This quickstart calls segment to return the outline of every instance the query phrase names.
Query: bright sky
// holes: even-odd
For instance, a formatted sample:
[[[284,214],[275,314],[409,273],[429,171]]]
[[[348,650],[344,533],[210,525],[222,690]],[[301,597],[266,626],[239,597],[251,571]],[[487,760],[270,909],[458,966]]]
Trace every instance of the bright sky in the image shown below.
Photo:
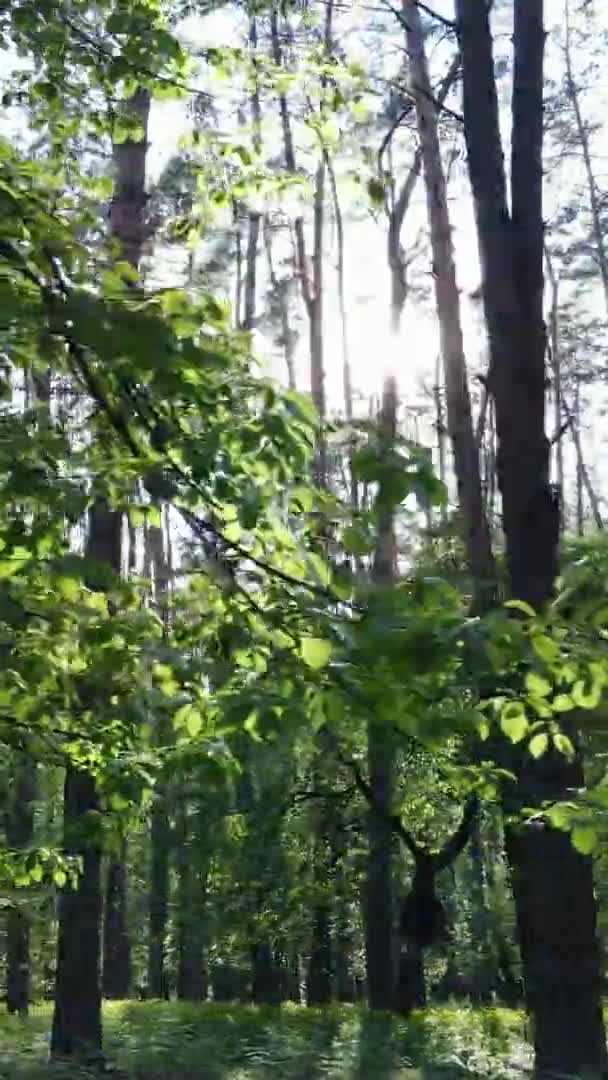
[[[407,303],[400,335],[395,339],[389,332],[389,275],[386,260],[386,223],[381,215],[375,222],[370,214],[366,221],[346,225],[346,284],[350,351],[356,389],[366,398],[379,393],[384,374],[390,369],[398,375],[405,413],[426,399],[419,387],[432,387],[438,346],[438,331],[432,303],[432,279],[427,277],[430,305]],[[450,201],[468,366],[472,377],[485,369],[484,345],[479,308],[469,295],[479,285],[479,270],[473,217],[464,161],[451,170]],[[325,273],[325,337],[326,385],[330,406],[338,411],[342,406],[342,341],[336,301],[335,252],[328,251]],[[151,165],[156,172],[171,153],[180,132],[188,127],[182,104],[174,103],[157,108],[153,118]],[[608,492],[608,456],[601,431],[605,395],[596,387],[587,413],[587,429],[584,434],[585,456],[596,481],[601,474]],[[190,31],[206,44],[225,44],[234,40],[234,16],[225,10],[189,24]],[[495,58],[511,55],[510,3],[506,0],[495,0]],[[578,167],[575,161],[558,184],[552,174],[547,184],[546,211],[548,220],[559,209],[566,190],[571,196],[573,172]],[[402,238],[406,246],[426,224],[423,186],[419,183]],[[339,36],[351,59],[360,55],[367,62],[368,41],[352,27],[353,32]],[[308,387],[307,328],[303,320],[298,351],[298,381],[302,390]],[[564,0],[546,0],[546,26],[550,30],[563,28]],[[560,78],[558,38],[549,36],[546,66],[547,79]],[[586,102],[587,115],[596,110],[607,91],[601,71]],[[359,0],[352,21],[368,21],[371,8],[378,12],[383,0]],[[603,172],[603,162],[608,160],[608,144],[596,134],[594,149],[597,168]],[[444,16],[453,17],[453,0],[433,0],[432,6]],[[503,139],[508,153],[508,98],[505,86]],[[446,47],[432,69],[438,77],[446,67]],[[594,287],[589,288],[589,304],[604,314]],[[419,435],[430,444],[435,440],[431,429],[422,425]],[[568,472],[572,474],[574,464],[572,452],[564,439]],[[430,272],[430,255],[425,254],[418,265],[421,272]],[[605,0],[599,0],[602,17],[608,28]],[[268,344],[260,341],[260,351],[268,355]],[[280,363],[276,372],[284,375]]]

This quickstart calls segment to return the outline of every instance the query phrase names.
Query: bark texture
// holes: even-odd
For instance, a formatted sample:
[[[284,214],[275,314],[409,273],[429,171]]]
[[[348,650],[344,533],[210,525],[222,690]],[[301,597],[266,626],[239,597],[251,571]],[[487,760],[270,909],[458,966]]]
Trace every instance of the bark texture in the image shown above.
[[[395,982],[393,933],[394,907],[392,879],[393,834],[390,822],[394,790],[395,751],[393,738],[388,726],[371,718],[367,727],[367,758],[370,798],[368,821],[368,856],[365,901],[365,931],[366,967],[369,1001],[371,1008],[387,1010],[393,1007]],[[382,490],[380,490],[378,509],[378,532],[373,567],[373,579],[377,586],[387,588],[394,583],[396,575],[396,558],[393,507],[381,508]],[[394,378],[388,378],[385,383],[380,421],[381,437],[388,451],[394,443],[397,431],[397,388]]]
[[[468,564],[471,571],[476,595],[474,609],[485,610],[493,600],[495,592],[495,572],[490,533],[483,504],[478,447],[473,428],[454,254],[445,175],[442,162],[435,105],[426,57],[424,34],[419,8],[415,0],[403,0],[403,5],[410,74],[410,87],[415,103],[418,134],[422,158],[433,263],[433,273],[447,403],[447,424],[453,451],[458,494],[465,530],[464,538]]]
[[[512,110],[511,210],[508,205],[501,141],[488,9],[476,0],[456,0],[463,69],[463,104],[470,178],[473,191],[482,266],[482,284],[491,360],[489,384],[495,403],[498,449],[497,473],[502,499],[510,594],[540,610],[550,598],[557,572],[560,519],[559,504],[549,484],[549,444],[545,434],[545,331],[543,317],[543,231],[542,202],[543,70],[544,36],[542,0],[514,0],[514,64]],[[547,825],[507,830],[507,849],[511,867],[527,1004],[533,1018],[536,1069],[539,1076],[608,1076],[608,1064],[601,1008],[599,956],[591,862],[573,849],[568,835]],[[528,754],[516,755],[513,764],[518,784],[505,794],[505,810],[517,813],[523,806],[540,807],[545,799],[567,798],[568,791],[584,782],[580,761],[568,762],[563,755],[547,753],[538,762]],[[512,760],[511,749],[503,744],[498,761]]]

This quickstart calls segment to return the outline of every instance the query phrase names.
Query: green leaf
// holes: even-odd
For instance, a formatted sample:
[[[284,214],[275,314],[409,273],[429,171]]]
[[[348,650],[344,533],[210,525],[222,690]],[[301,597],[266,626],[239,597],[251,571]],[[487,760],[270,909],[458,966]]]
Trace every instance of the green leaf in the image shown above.
[[[203,725],[203,719],[199,711],[192,705],[185,721],[186,728],[190,737],[194,738],[201,732]]]
[[[533,697],[546,697],[552,691],[551,683],[545,678],[535,672],[529,672],[525,677],[526,688]]]
[[[546,663],[550,664],[555,663],[559,657],[560,652],[559,647],[553,639],[543,634],[534,634],[532,638],[532,646],[537,655],[541,659]]]
[[[538,759],[546,752],[548,745],[548,735],[544,731],[532,737],[530,741],[528,748],[532,756]]]
[[[591,854],[596,847],[598,838],[596,830],[590,826],[577,826],[571,831],[572,842],[577,851],[584,855]]]
[[[576,706],[585,709],[595,709],[600,705],[602,697],[602,687],[600,683],[596,682],[592,683],[590,690],[587,692],[585,689],[585,684],[583,680],[578,680],[572,688],[571,693],[572,700]]]
[[[63,869],[57,868],[53,873],[53,880],[55,884],[58,888],[62,888],[66,885],[67,881],[67,875]]]
[[[256,710],[252,710],[246,718],[243,725],[244,729],[255,742],[262,742],[263,740],[258,731],[258,715]]]
[[[524,737],[528,729],[528,721],[523,704],[520,702],[510,702],[502,709],[500,724],[502,730],[507,737],[514,743],[520,742]]]
[[[323,639],[314,637],[306,637],[301,640],[300,647],[300,653],[303,660],[307,666],[314,670],[318,670],[323,668],[328,664],[332,651],[331,643]]]
[[[507,608],[517,610],[531,618],[535,618],[536,614],[535,610],[527,602],[517,599],[512,599],[505,602],[504,606]]]
[[[571,711],[574,707],[574,703],[571,696],[564,694],[558,694],[551,702],[551,706],[554,712],[566,712]]]
[[[567,758],[571,761],[573,759],[575,754],[574,747],[568,736],[561,732],[556,732],[553,736],[553,741],[555,748]]]
[[[566,830],[570,828],[572,812],[572,806],[566,803],[556,803],[548,809],[547,816],[553,827],[557,829]]]
[[[173,717],[173,726],[175,730],[185,727],[191,737],[195,737],[201,730],[203,722],[202,717],[196,706],[190,702],[181,706],[176,712]]]

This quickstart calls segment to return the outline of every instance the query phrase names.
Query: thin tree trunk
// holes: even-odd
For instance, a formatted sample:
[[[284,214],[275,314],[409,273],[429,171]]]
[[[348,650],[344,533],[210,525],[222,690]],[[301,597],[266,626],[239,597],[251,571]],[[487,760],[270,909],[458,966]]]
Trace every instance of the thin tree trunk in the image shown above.
[[[345,281],[345,250],[344,225],[335,173],[331,157],[325,148],[325,160],[330,183],[336,228],[337,244],[337,259],[338,299],[341,326],[343,391],[346,421],[351,424],[353,420],[353,390],[346,304]],[[353,460],[353,446],[351,441],[349,453],[350,498],[353,509],[358,509],[358,488]]]
[[[326,168],[324,155],[321,151],[316,171],[313,200],[313,250],[311,260],[307,260],[303,218],[298,217],[294,224],[298,273],[300,277],[302,295],[309,322],[309,345],[311,394],[322,426],[326,416],[325,383],[323,348],[323,247],[324,225],[325,181]],[[289,106],[285,94],[281,93],[278,97],[283,137],[285,164],[289,172],[296,174],[296,164]],[[326,440],[322,437],[318,439],[317,459],[315,469],[317,482],[322,486],[327,482],[327,459]],[[282,67],[282,55],[279,36],[277,11],[274,7],[271,13],[271,38],[274,64],[278,67]],[[333,0],[329,0],[325,8],[324,49],[326,57],[331,57],[332,36]],[[327,79],[324,74],[321,79],[322,89],[326,86]]]
[[[391,303],[390,314],[391,330],[395,335],[399,332],[402,314],[408,296],[408,282],[407,277],[410,261],[400,241],[404,223],[422,167],[422,149],[419,145],[416,150],[412,164],[395,200],[390,209],[387,239],[387,256],[391,277]],[[460,57],[456,55],[439,87],[435,99],[439,108],[443,105],[458,75],[460,68]],[[379,165],[382,167],[381,154]]]
[[[565,516],[564,505],[565,484],[564,479],[564,465],[562,435],[563,415],[563,404],[559,316],[559,279],[555,273],[551,256],[548,248],[545,244],[545,260],[551,293],[549,326],[550,330],[550,357],[553,376],[554,434],[556,449],[556,478],[562,498],[562,525]]]
[[[410,85],[415,102],[418,132],[422,156],[433,261],[433,270],[446,392],[448,428],[453,449],[458,495],[464,521],[467,560],[473,577],[477,611],[486,609],[493,600],[496,587],[494,562],[490,534],[483,505],[478,447],[473,428],[452,237],[448,208],[446,180],[442,164],[436,113],[425,50],[424,33],[419,9],[415,0],[402,0],[410,70]]]
[[[6,932],[6,1000],[8,1012],[12,1014],[17,1013],[24,1016],[28,1015],[30,996],[30,915],[25,905],[18,903],[8,909]],[[37,793],[37,771],[35,759],[26,751],[14,751],[13,758],[12,781],[9,796],[10,800],[6,815],[6,841],[8,848],[23,852],[32,846],[34,835],[34,806]]]
[[[288,295],[288,282],[284,280],[278,280],[273,259],[271,232],[267,218],[264,223],[263,231],[269,277],[273,294],[279,306],[279,313],[281,329],[281,338],[284,351],[288,386],[290,390],[296,390],[295,361],[294,353],[295,335],[290,326]]]
[[[544,37],[542,0],[514,0],[514,67],[512,113],[511,213],[508,206],[499,123],[488,8],[476,0],[457,0],[456,9],[463,63],[463,107],[469,166],[479,238],[484,302],[491,356],[490,388],[495,400],[498,441],[498,479],[501,492],[511,595],[541,610],[551,595],[558,567],[559,511],[549,487],[549,445],[545,433],[545,335],[543,317],[543,228],[542,205],[543,65]],[[587,1073],[607,1077],[608,1062],[602,1016],[600,964],[591,860],[574,850],[569,835],[548,825],[508,830],[507,839],[528,1008],[533,1017],[536,1071],[541,1077]],[[503,743],[498,762],[511,760],[518,783],[504,792],[505,811],[517,814],[524,807],[541,807],[545,801],[561,800],[584,782],[581,764],[551,750],[537,761],[526,750],[516,754]]]
[[[365,916],[366,967],[369,1003],[372,1008],[385,1010],[393,1007],[395,986],[393,925],[394,911],[392,872],[393,836],[390,821],[394,788],[394,742],[387,724],[371,718],[367,726],[367,751],[369,784],[372,800],[368,818],[368,853]],[[377,541],[373,567],[373,580],[379,587],[388,588],[395,582],[396,560],[393,510],[386,509],[379,512]],[[394,444],[397,432],[397,387],[393,377],[385,381],[380,422],[381,437],[387,448]]]
[[[579,92],[573,73],[571,39],[570,0],[565,0],[564,12],[565,32],[565,44],[564,51],[566,71],[566,90],[573,112],[585,170],[591,212],[593,237],[606,306],[608,313],[608,257],[604,240],[604,232],[601,218],[600,197],[592,162],[588,129],[582,114]]]
[[[257,263],[261,216],[259,212],[251,210],[248,216],[248,231],[244,291],[244,316],[241,328],[251,331],[255,323],[257,284]],[[262,119],[259,86],[257,75],[257,52],[258,40],[256,19],[253,15],[250,20],[249,35],[249,46],[256,74],[254,87],[251,98],[251,113],[253,129],[253,140],[255,152],[259,156],[261,149],[261,125]]]
[[[165,969],[165,958],[169,897],[169,871],[171,844],[171,829],[169,813],[169,798],[167,777],[161,776],[155,790],[151,812],[150,833],[150,843],[151,859],[148,898],[148,952],[147,962],[148,994],[153,999],[169,999],[168,982]],[[154,598],[166,626],[168,619],[168,603],[170,572],[170,559],[162,528],[151,524],[147,529],[148,558],[154,573]],[[161,745],[167,736],[162,726],[157,734]]]

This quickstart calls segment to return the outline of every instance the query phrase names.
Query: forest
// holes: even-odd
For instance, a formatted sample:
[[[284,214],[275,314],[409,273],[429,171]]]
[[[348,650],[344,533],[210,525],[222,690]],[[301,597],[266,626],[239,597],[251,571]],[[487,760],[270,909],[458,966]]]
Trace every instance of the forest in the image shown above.
[[[608,771],[608,464],[604,438],[608,293],[607,89],[608,9],[600,0],[0,0],[0,1080],[262,1080],[518,1080],[608,1080]]]

